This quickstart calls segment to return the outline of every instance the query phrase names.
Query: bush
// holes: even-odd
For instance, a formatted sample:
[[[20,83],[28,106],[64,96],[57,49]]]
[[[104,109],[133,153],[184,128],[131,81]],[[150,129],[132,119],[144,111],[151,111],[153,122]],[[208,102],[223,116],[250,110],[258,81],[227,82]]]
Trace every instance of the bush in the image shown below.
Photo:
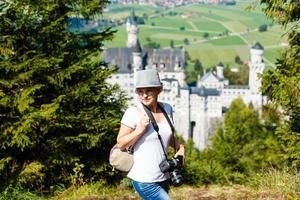
[[[246,106],[242,100],[243,99],[235,99],[232,103],[228,111],[225,115],[223,127],[218,129],[212,138],[212,143],[210,147],[201,152],[194,150],[188,150],[186,153],[186,158],[185,177],[187,178],[187,182],[193,184],[210,184],[214,183],[221,184],[243,184],[251,174],[259,172],[260,170],[269,166],[280,166],[282,162],[279,155],[281,151],[278,147],[278,142],[276,136],[273,132],[269,130],[260,122],[258,113],[250,106]],[[187,146],[187,149],[192,149],[194,145],[190,141]]]
[[[262,24],[264,25],[260,25],[258,29],[259,32],[266,32],[268,27],[266,24]]]

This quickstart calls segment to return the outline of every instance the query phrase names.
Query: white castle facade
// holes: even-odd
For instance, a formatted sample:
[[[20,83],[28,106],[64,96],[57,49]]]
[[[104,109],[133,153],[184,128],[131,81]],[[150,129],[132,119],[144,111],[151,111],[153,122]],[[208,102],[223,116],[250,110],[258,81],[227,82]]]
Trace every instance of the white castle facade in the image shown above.
[[[185,61],[184,50],[178,49],[142,49],[138,39],[138,27],[134,20],[134,12],[128,20],[126,25],[128,34],[127,48],[115,48],[105,49],[103,56],[105,61],[110,65],[116,65],[120,68],[118,72],[108,79],[108,83],[119,84],[122,89],[126,91],[129,97],[133,97],[131,103],[134,104],[137,99],[134,88],[134,72],[148,68],[154,68],[158,70],[163,84],[163,91],[160,95],[159,100],[171,104],[174,110],[174,120],[177,133],[182,136],[185,140],[192,139],[196,147],[200,150],[206,148],[209,144],[209,136],[215,132],[216,124],[223,121],[223,114],[229,107],[232,101],[240,96],[247,105],[251,102],[256,109],[260,109],[264,103],[266,98],[260,94],[259,88],[262,84],[258,78],[258,73],[262,73],[265,67],[262,57],[263,55],[263,47],[257,42],[250,50],[249,73],[249,85],[229,85],[229,81],[223,76],[223,70],[224,66],[221,63],[216,66],[216,72],[211,71],[207,73],[197,81],[197,87],[188,87],[185,82],[184,65]]]

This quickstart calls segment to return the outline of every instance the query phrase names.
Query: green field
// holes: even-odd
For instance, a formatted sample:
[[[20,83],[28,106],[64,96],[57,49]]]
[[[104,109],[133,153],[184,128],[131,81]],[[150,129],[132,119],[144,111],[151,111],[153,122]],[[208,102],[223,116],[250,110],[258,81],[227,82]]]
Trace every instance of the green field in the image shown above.
[[[107,9],[108,11],[104,13],[104,18],[111,19],[120,19],[128,17],[133,8],[137,16],[142,16],[144,13],[149,15],[154,14],[155,14],[155,11],[159,12],[163,11],[163,8],[154,8],[153,6],[147,5],[140,6],[138,5],[110,5],[112,6],[108,6]]]
[[[251,1],[238,1],[236,6],[194,4],[178,7],[167,10],[162,8],[147,6],[134,5],[135,12],[137,16],[141,17],[145,15],[149,16],[144,25],[139,25],[139,36],[142,47],[149,40],[159,43],[161,48],[169,48],[172,39],[176,47],[184,47],[192,60],[198,58],[205,67],[210,67],[215,65],[220,62],[231,67],[235,67],[234,59],[237,55],[244,61],[249,60],[249,47],[259,41],[264,46],[265,50],[264,56],[268,60],[274,63],[279,55],[278,51],[284,48],[286,43],[286,38],[282,29],[277,25],[273,25],[258,8],[250,12],[245,11],[245,7],[249,5]],[[132,5],[110,5],[108,11],[103,14],[103,18],[124,20],[130,14]],[[115,28],[117,31],[113,40],[105,43],[105,47],[126,47],[127,34],[125,24]],[[258,27],[263,24],[268,24],[268,31],[264,32],[258,32]],[[180,14],[186,14],[191,12],[193,16],[189,18],[183,18]],[[209,34],[208,38],[202,37],[205,32]],[[189,45],[184,44],[184,39],[188,39]],[[176,15],[169,16],[170,12],[176,13]],[[180,30],[183,26],[185,30]]]

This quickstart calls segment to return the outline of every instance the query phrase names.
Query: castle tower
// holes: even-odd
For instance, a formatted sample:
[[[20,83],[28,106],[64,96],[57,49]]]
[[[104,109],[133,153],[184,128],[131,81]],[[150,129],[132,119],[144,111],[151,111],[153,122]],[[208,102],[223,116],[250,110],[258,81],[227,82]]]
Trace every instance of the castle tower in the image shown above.
[[[222,62],[220,62],[216,67],[217,77],[220,79],[224,79],[224,72],[223,74],[224,70],[224,66]]]
[[[263,55],[264,49],[261,44],[257,42],[254,46],[252,46],[250,50],[250,54],[251,58],[249,64],[249,87],[252,94],[259,94],[259,89],[261,86],[261,81],[258,76],[258,74],[262,73],[265,67],[265,64],[262,57]]]
[[[134,48],[133,49],[133,64],[132,62],[133,66],[134,72],[138,70],[142,70],[143,68],[142,50],[139,40],[137,40],[137,42]]]
[[[130,17],[127,18],[126,26],[127,34],[128,34],[127,45],[128,48],[135,47],[137,43],[138,38],[138,34],[139,30],[137,26],[137,24],[135,20],[135,14],[133,9],[130,16]]]

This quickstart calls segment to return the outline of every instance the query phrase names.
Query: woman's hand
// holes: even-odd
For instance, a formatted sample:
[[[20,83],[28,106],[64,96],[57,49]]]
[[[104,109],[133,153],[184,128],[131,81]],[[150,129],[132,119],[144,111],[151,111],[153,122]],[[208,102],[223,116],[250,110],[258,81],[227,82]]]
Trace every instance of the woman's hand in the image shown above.
[[[145,133],[150,122],[150,121],[147,115],[143,115],[139,123],[136,128],[137,133],[142,134],[144,134]]]
[[[179,147],[179,148],[174,157],[179,156],[177,155],[183,156],[184,159],[184,154],[185,148],[184,150],[184,145],[180,144]]]

